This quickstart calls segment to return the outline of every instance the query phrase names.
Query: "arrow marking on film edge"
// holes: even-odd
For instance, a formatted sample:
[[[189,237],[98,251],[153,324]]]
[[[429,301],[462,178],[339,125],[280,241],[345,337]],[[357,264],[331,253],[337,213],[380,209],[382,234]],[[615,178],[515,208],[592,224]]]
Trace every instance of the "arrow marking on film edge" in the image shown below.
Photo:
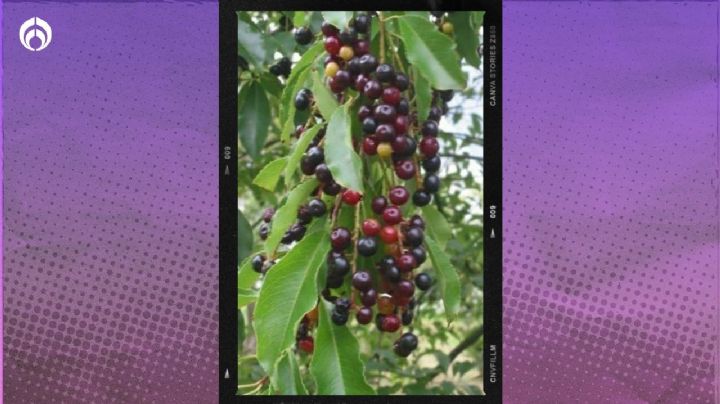
[[[495,234],[494,229],[491,229],[491,233],[490,238],[495,238]]]
[[[227,164],[225,170],[225,175],[229,175],[229,167]]]
[[[230,378],[229,369],[226,369],[226,371],[224,377],[225,379],[229,379]]]

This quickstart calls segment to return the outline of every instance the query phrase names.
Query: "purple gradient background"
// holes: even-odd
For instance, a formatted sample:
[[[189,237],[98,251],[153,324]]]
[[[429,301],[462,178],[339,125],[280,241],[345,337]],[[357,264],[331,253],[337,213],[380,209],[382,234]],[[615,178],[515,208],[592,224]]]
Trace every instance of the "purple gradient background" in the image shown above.
[[[504,396],[507,403],[710,403],[717,400],[719,214],[718,209],[718,3],[596,2],[508,2],[504,8],[504,137],[505,299]],[[217,7],[215,3],[3,3],[4,309],[4,397],[7,403],[50,402],[155,402],[196,403],[217,401],[217,316]],[[29,53],[17,41],[17,26],[35,14],[47,20],[54,29],[53,43],[42,53]]]

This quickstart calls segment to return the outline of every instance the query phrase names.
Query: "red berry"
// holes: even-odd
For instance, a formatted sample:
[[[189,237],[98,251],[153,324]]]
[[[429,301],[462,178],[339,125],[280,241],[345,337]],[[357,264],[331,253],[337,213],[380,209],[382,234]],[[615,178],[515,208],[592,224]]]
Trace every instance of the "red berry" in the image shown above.
[[[407,131],[409,125],[409,121],[407,116],[403,115],[400,115],[395,118],[394,125],[395,133],[399,135],[401,134],[405,134]]]
[[[432,157],[436,155],[439,149],[439,144],[436,138],[432,137],[424,137],[420,143],[420,150],[423,155],[427,157]]]
[[[389,87],[384,89],[382,99],[385,103],[392,105],[397,105],[400,100],[401,96],[399,89],[395,87]]]
[[[397,176],[404,180],[412,179],[416,172],[415,163],[411,160],[403,160],[397,162],[395,166],[395,171]]]
[[[376,155],[377,153],[377,143],[373,138],[369,137],[368,137],[363,140],[363,150],[365,154],[370,155]]]
[[[383,219],[386,224],[391,225],[399,224],[402,220],[402,213],[397,206],[390,206],[385,208],[383,212]]]
[[[379,197],[374,198],[371,205],[373,212],[379,215],[382,214],[387,205],[387,201],[385,197],[381,196],[377,196]]]
[[[409,254],[402,254],[396,261],[396,265],[399,270],[404,273],[412,271],[417,265],[416,261],[413,255]]]
[[[396,205],[403,205],[408,201],[409,197],[409,193],[405,187],[401,186],[397,186],[392,188],[389,192],[389,198],[392,203]]]
[[[329,36],[324,39],[324,47],[327,52],[331,55],[336,55],[340,52],[341,44],[338,38],[334,36]]]
[[[380,233],[380,237],[384,243],[389,244],[396,243],[398,240],[398,234],[396,229],[392,226],[385,226],[381,229]]]
[[[362,226],[363,232],[366,236],[375,236],[379,234],[381,229],[381,227],[378,221],[374,219],[365,219]]]
[[[386,315],[382,320],[381,326],[383,331],[388,332],[393,332],[397,331],[400,327],[401,323],[398,317],[394,315]]]
[[[360,200],[362,196],[359,192],[349,189],[348,189],[342,193],[342,201],[349,205],[353,206],[357,204]]]
[[[332,36],[336,36],[339,32],[338,28],[331,24],[327,22],[323,22],[321,28],[321,30],[324,36],[328,37]]]
[[[298,346],[301,351],[308,353],[312,353],[314,349],[314,341],[312,337],[309,336],[303,339],[302,339],[298,342]]]
[[[338,94],[345,90],[346,86],[339,80],[336,79],[336,77],[332,77],[328,79],[328,84],[332,92]]]
[[[396,284],[394,292],[396,296],[401,297],[410,298],[414,294],[415,288],[413,282],[405,280],[401,280]]]

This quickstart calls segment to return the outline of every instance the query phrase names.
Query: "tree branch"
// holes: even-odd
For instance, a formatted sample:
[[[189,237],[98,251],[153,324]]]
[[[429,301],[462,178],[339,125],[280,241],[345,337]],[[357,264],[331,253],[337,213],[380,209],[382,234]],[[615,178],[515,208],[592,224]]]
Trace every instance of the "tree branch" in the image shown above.
[[[483,334],[483,325],[480,325],[469,333],[464,340],[459,343],[448,355],[449,359],[449,363],[453,363],[451,362],[466,349],[476,343]]]
[[[482,163],[483,162],[483,158],[475,156],[465,155],[461,155],[449,153],[446,153],[442,154],[437,154],[441,157],[446,157],[464,159],[474,160],[478,161]]]

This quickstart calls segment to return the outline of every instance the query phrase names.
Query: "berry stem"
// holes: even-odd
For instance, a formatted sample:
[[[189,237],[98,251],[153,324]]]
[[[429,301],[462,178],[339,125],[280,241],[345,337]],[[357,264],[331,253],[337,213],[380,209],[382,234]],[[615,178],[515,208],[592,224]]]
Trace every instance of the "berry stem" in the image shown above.
[[[380,62],[381,64],[385,62],[385,21],[383,17],[383,13],[382,12],[378,12],[379,25],[380,43]]]
[[[415,166],[416,189],[420,189],[422,186],[421,176],[420,171],[420,167],[419,160],[417,154],[413,155],[413,159]]]
[[[354,225],[352,241],[353,245],[353,253],[351,265],[351,276],[355,275],[357,268],[358,250],[357,243],[359,235],[360,229],[360,211],[361,203],[357,203],[355,207],[355,225]],[[350,301],[353,306],[355,304],[356,292],[356,288],[351,288],[351,297]]]
[[[342,199],[341,195],[343,194],[339,193],[335,198],[335,204],[333,208],[333,210],[331,214],[331,229],[334,229],[336,222],[338,214]]]

